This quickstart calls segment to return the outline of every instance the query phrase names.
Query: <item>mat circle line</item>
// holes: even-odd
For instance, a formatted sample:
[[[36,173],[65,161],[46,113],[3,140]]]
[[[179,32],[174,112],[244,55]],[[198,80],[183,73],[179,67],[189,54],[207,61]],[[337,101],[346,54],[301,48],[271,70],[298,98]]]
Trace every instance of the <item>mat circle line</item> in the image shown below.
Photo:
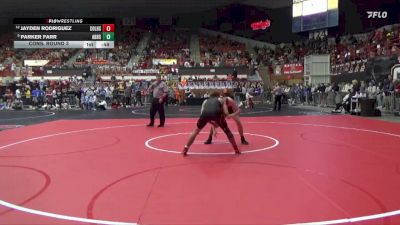
[[[55,112],[51,112],[43,111],[42,112],[50,113],[46,115],[33,116],[25,117],[16,118],[2,119],[0,121],[4,121],[19,120],[32,119],[46,117],[54,116],[55,114]],[[19,111],[22,112],[35,112],[33,111]]]
[[[150,149],[156,151],[171,153],[176,154],[181,154],[181,152],[180,151],[176,151],[158,148],[154,147],[149,143],[155,140],[167,137],[182,135],[187,135],[192,133],[185,133],[177,133],[158,136],[149,139],[145,142],[145,146]],[[242,151],[242,154],[254,153],[257,152],[269,150],[274,148],[278,146],[280,143],[278,140],[272,137],[264,135],[248,133],[244,133],[245,135],[263,137],[263,138],[273,140],[275,143],[271,146],[266,147],[258,149],[250,150],[246,151]],[[236,153],[232,152],[216,152],[212,153],[198,152],[189,152],[188,155],[233,155]],[[206,132],[199,132],[203,134],[209,134]],[[237,134],[236,132],[233,133]]]
[[[45,181],[42,187],[33,195],[19,203],[18,205],[24,205],[30,202],[38,197],[46,191],[50,185],[51,181],[51,179],[49,175],[45,172],[35,168],[22,166],[16,165],[0,165],[0,168],[17,168],[35,172],[43,177],[44,177]],[[14,210],[13,208],[9,208],[6,210],[0,211],[0,216],[4,215]]]
[[[249,115],[261,113],[268,112],[272,112],[273,110],[272,108],[266,107],[258,107],[261,109],[269,109],[267,110],[254,111],[248,112],[241,112],[240,115]],[[148,110],[150,109],[148,108],[143,108],[136,110],[132,110],[132,112],[131,113],[135,115],[149,115],[149,113],[139,112],[137,111]],[[195,115],[188,112],[182,111],[182,113],[167,113],[166,111],[166,115]],[[198,113],[201,111],[199,110],[198,110],[195,112],[192,113]]]

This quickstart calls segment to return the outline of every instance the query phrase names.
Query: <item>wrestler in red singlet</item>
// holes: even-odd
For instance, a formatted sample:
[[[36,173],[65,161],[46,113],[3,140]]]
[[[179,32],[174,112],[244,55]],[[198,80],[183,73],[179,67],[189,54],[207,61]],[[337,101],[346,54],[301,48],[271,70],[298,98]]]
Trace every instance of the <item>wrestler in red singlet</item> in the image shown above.
[[[239,110],[240,110],[238,106],[236,104],[234,100],[230,97],[230,93],[228,89],[224,89],[222,98],[227,106],[230,114],[237,112]],[[239,115],[240,115],[238,112],[237,116],[231,118],[235,121],[236,125],[237,123],[239,133],[241,137],[241,143],[245,145],[247,145],[249,144],[246,140],[244,136],[243,127]],[[212,138],[214,131],[213,127],[210,132],[209,136],[206,142],[203,143],[205,144],[211,144],[212,142]]]

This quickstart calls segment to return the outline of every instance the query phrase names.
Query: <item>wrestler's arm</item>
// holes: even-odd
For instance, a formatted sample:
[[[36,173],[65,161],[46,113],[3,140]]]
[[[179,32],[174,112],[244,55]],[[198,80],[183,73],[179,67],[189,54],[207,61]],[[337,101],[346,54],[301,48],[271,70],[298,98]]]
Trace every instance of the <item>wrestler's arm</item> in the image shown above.
[[[239,110],[240,109],[232,98],[228,97],[227,97],[229,104],[233,109],[235,111]]]
[[[201,115],[203,112],[205,104],[207,101],[208,100],[204,100],[202,104],[201,111]]]
[[[241,111],[242,110],[238,107],[233,99],[229,97],[227,97],[228,99],[229,104],[230,104],[234,111],[234,113],[229,115],[231,116],[229,117],[235,117],[239,115]]]
[[[235,112],[231,114],[229,114],[228,106],[227,106],[226,102],[222,100],[221,102],[223,105],[223,111],[227,118],[235,117],[236,116],[240,113],[240,109],[239,109]]]
[[[227,116],[228,118],[235,117],[240,114],[241,110],[239,109],[234,112],[235,113],[230,114]]]
[[[228,109],[226,102],[221,98],[222,99],[219,99],[222,105],[223,111],[223,113],[226,114],[224,115],[228,117],[230,115]]]

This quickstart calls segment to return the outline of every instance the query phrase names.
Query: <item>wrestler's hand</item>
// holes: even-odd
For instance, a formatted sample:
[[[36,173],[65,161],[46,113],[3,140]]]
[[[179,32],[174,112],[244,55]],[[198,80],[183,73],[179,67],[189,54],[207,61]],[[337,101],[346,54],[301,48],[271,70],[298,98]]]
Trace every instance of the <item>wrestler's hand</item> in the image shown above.
[[[160,98],[159,101],[160,104],[163,103],[163,98]]]
[[[226,118],[231,119],[232,117],[236,117],[240,114],[241,110],[242,109],[238,109],[235,113],[229,114],[226,116]]]

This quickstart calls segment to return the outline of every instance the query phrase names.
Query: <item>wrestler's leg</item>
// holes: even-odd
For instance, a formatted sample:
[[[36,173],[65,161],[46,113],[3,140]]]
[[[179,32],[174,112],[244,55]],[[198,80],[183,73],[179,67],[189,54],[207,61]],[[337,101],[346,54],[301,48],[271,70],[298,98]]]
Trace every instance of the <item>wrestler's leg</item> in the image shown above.
[[[213,127],[211,127],[210,130],[208,138],[204,143],[205,144],[211,144],[212,142],[213,131]]]
[[[219,124],[219,125],[226,135],[231,144],[234,149],[236,154],[241,154],[241,153],[238,148],[235,140],[234,136],[230,130],[226,122],[225,118],[221,118]]]
[[[235,122],[238,128],[239,133],[241,137],[241,143],[245,145],[248,145],[249,144],[246,140],[244,136],[243,126],[242,124],[239,116],[235,116],[237,117],[232,117],[232,118]]]
[[[200,132],[206,125],[210,120],[209,119],[209,118],[201,116],[198,120],[196,129],[194,130],[188,140],[186,145],[185,146],[183,151],[182,152],[183,155],[186,156],[188,151],[190,147],[193,143],[195,139]]]

